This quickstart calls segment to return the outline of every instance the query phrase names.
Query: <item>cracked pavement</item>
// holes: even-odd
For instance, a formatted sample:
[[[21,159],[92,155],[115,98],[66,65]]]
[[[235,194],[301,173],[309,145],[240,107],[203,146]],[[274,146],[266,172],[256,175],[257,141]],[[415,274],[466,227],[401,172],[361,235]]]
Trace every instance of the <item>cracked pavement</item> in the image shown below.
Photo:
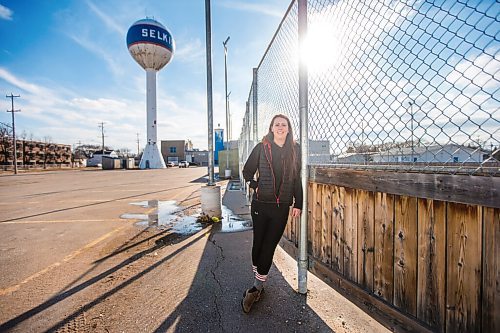
[[[130,212],[129,202],[154,199],[175,200],[195,212],[199,202],[199,183],[187,187],[180,182],[199,178],[204,170],[194,169],[131,173],[69,173],[56,176],[68,178],[60,184],[60,191],[48,195],[44,202],[32,202],[33,212],[25,212],[19,205],[12,203],[13,210],[4,213],[4,220],[14,221],[0,225],[4,230],[3,236],[13,235],[4,244],[7,253],[15,241],[13,230],[19,230],[19,235],[41,225],[39,233],[28,234],[41,238],[41,231],[52,237],[45,243],[60,246],[60,257],[42,257],[47,267],[12,287],[7,287],[17,275],[5,275],[3,292],[0,296],[0,331],[17,332],[281,332],[388,332],[385,328],[321,281],[310,275],[308,282],[309,292],[307,296],[295,292],[297,263],[279,248],[261,299],[248,315],[243,313],[240,303],[244,290],[252,285],[251,253],[252,231],[220,232],[217,224],[205,228],[193,235],[179,235],[155,228],[138,228],[133,222],[112,219],[124,212]],[[69,195],[71,186],[81,186],[100,176],[106,178],[110,190],[92,193],[95,204],[87,204],[88,191],[76,192],[74,198]],[[241,191],[226,191],[222,202],[237,214],[244,217],[247,210]],[[20,202],[25,193],[35,193],[27,182],[14,188],[9,195]],[[107,229],[83,239],[90,227],[111,225]],[[23,177],[29,180],[42,181],[56,175],[48,174]],[[67,228],[79,223],[65,234],[68,239],[63,248],[60,226]],[[147,180],[152,174],[165,183],[156,183],[153,190]],[[186,176],[176,183],[165,177],[169,173],[177,173],[175,179]],[[36,256],[25,255],[19,258],[40,261]],[[17,267],[5,261],[4,266],[14,271]],[[143,208],[134,206],[137,213],[145,213]],[[55,213],[45,213],[49,204]],[[89,244],[76,251],[80,243]],[[33,181],[35,188],[45,188]],[[65,210],[58,209],[63,204],[67,204]],[[3,182],[7,184],[9,179],[4,177]],[[103,234],[93,242],[88,241]],[[40,252],[41,244],[35,249]],[[84,220],[87,215],[93,219]]]

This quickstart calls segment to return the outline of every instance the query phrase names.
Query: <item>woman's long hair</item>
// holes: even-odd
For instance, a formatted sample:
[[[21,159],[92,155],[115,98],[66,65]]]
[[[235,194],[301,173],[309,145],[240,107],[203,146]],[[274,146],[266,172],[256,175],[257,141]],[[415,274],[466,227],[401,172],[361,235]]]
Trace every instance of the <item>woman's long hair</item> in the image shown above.
[[[282,118],[286,120],[288,125],[288,132],[284,146],[285,158],[285,165],[291,165],[291,176],[294,178],[298,171],[297,168],[297,156],[295,146],[295,142],[293,138],[293,130],[290,121],[288,117],[282,114],[276,114],[272,119],[269,126],[268,132],[266,136],[264,136],[263,140],[267,140],[274,143],[274,136],[272,130],[273,125],[276,118]]]

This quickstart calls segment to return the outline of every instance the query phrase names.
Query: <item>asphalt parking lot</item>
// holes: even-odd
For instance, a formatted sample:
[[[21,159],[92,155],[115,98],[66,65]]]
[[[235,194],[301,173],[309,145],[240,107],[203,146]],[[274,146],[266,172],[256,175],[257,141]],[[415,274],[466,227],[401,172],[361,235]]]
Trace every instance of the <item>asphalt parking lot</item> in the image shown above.
[[[100,242],[132,223],[119,217],[124,213],[145,213],[144,209],[139,206],[130,204],[147,200],[175,200],[186,204],[188,200],[194,201],[199,194],[195,194],[203,184],[202,179],[207,170],[201,167],[184,169],[174,168],[159,170],[119,170],[105,171],[96,169],[71,171],[54,171],[0,176],[0,267],[3,273],[0,277],[0,294],[6,290],[11,290],[31,277],[72,255],[93,243]]]

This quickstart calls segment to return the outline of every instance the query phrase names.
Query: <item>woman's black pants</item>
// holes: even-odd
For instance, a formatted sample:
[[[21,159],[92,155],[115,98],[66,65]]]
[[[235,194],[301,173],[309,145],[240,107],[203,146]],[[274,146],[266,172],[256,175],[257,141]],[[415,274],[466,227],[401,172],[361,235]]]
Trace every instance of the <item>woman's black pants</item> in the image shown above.
[[[279,206],[275,203],[265,203],[253,201],[251,207],[251,214],[253,222],[253,232],[252,263],[255,269],[256,266],[256,278],[260,280],[265,281],[271,266],[275,250],[283,234],[287,223],[289,212],[289,208],[288,204],[280,204]]]

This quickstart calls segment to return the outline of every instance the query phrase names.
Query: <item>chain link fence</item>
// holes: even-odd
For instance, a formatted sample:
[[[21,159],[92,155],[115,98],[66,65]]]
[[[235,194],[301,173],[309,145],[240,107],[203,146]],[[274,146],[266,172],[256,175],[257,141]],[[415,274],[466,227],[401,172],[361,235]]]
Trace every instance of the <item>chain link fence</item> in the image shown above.
[[[500,3],[496,1],[335,1],[308,0],[306,49],[298,50],[297,1],[292,2],[258,67],[250,93],[240,139],[241,164],[245,162],[253,146],[265,135],[272,116],[278,113],[289,115],[297,141],[299,132],[298,83],[299,52],[303,52],[308,68],[309,164],[338,167],[460,174],[500,176],[500,43]]]

